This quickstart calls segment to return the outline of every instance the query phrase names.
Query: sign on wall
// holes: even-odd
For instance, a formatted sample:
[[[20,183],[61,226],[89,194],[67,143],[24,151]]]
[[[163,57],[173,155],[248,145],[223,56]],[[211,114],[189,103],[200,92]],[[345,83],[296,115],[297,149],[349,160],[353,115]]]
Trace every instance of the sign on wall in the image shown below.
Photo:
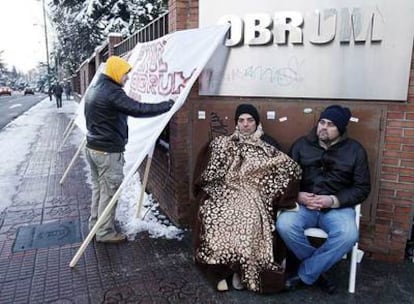
[[[208,95],[282,97],[311,98],[330,98],[384,100],[406,100],[407,96],[414,36],[414,0],[340,0],[334,1],[322,0],[258,1],[220,0],[199,0],[200,27],[220,23],[230,23],[231,27],[223,47],[230,50],[230,54],[220,56],[219,50],[206,67],[200,79],[200,95]]]

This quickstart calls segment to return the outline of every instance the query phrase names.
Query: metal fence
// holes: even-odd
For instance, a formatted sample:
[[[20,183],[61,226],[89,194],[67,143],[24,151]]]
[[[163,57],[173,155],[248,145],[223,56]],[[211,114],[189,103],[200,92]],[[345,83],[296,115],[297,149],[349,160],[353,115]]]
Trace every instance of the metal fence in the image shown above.
[[[157,39],[167,34],[169,29],[168,26],[168,12],[167,12],[155,19],[150,23],[145,26],[129,37],[114,47],[115,55],[121,56],[134,48],[137,43],[142,42],[146,42]]]

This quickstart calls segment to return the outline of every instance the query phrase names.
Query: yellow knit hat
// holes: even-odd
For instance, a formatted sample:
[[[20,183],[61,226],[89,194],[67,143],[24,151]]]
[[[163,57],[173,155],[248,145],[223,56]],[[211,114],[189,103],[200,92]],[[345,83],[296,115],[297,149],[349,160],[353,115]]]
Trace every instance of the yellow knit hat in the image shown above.
[[[111,56],[107,59],[106,64],[106,66],[104,74],[105,74],[119,84],[121,84],[121,80],[124,75],[129,72],[132,68],[128,62],[120,57],[116,56]]]

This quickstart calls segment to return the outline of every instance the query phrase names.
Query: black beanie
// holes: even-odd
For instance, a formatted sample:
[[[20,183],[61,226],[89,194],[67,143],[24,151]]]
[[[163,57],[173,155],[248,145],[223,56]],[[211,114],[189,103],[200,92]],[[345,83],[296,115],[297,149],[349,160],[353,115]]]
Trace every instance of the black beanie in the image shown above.
[[[328,107],[320,114],[320,119],[327,119],[333,122],[341,135],[346,131],[346,128],[350,119],[352,115],[350,109],[346,107],[343,107],[339,105],[333,105]]]
[[[256,108],[251,104],[240,104],[237,108],[235,114],[235,123],[237,124],[239,116],[243,114],[250,114],[254,119],[256,123],[256,125],[259,125],[260,121],[260,117],[258,112]]]

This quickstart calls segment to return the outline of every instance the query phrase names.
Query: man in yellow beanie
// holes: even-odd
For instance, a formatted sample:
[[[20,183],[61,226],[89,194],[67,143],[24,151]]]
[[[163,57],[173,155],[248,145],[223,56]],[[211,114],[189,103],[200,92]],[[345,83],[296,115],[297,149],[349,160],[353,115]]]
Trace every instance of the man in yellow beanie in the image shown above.
[[[127,96],[122,88],[128,79],[128,74],[131,68],[128,62],[117,56],[112,56],[107,59],[105,71],[89,89],[85,97],[85,113],[87,132],[86,157],[91,169],[92,185],[92,194],[91,215],[89,219],[89,230],[93,227],[96,222],[122,182],[123,178],[124,152],[128,139],[128,133],[127,116],[140,117],[150,117],[162,114],[170,110],[174,102],[170,100],[155,104],[141,103]],[[115,207],[111,213],[104,221],[97,231],[95,239],[99,242],[123,242],[126,236],[116,231],[114,223]]]

